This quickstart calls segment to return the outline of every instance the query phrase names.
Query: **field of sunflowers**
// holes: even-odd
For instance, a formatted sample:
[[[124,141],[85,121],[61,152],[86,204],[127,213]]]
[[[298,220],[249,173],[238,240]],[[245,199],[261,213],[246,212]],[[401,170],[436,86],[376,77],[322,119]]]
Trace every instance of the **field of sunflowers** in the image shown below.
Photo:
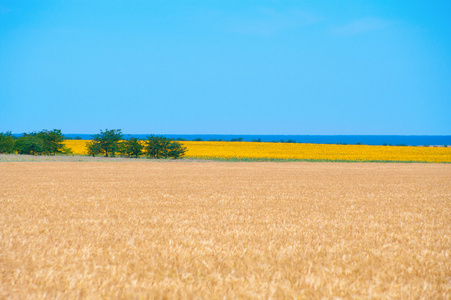
[[[181,142],[187,149],[184,158],[201,159],[228,160],[254,160],[258,161],[273,160],[295,160],[328,161],[349,161],[418,162],[431,162],[440,163],[444,162],[451,163],[451,147],[446,147],[390,146],[350,145],[316,144],[286,143],[231,142],[187,141]],[[74,154],[83,155],[87,155],[86,146],[87,140],[65,140],[65,146],[71,148]]]

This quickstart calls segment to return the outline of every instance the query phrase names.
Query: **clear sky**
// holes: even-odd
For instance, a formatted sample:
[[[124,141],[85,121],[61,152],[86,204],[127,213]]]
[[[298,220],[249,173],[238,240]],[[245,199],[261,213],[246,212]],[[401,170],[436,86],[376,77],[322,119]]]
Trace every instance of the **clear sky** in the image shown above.
[[[18,133],[48,129],[60,129],[65,133],[98,133],[100,129],[121,129],[126,133],[187,134],[320,134],[331,135],[352,134],[451,135],[451,0],[382,0],[240,1],[96,0],[0,0],[0,130]]]

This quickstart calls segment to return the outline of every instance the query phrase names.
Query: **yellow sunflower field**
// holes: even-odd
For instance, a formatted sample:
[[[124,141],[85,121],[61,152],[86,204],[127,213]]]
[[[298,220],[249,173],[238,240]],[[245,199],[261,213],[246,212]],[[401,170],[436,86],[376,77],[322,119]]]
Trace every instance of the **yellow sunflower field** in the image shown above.
[[[218,159],[231,160],[235,159],[248,160],[303,160],[326,161],[387,161],[410,162],[433,162],[438,163],[447,162],[451,162],[451,147],[445,147],[393,146],[349,145],[317,144],[289,143],[230,142],[189,141],[185,141],[181,144],[188,149],[183,157],[195,159]],[[89,140],[65,140],[66,147],[71,148],[74,154],[83,155],[87,155],[86,144]]]

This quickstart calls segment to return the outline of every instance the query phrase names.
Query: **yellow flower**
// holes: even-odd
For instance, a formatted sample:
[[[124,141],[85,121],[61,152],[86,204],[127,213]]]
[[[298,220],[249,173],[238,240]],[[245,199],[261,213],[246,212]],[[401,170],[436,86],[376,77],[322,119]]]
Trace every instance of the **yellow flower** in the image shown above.
[[[230,142],[185,141],[181,143],[188,149],[184,157],[202,159],[210,158],[215,159],[276,159],[299,160],[319,160],[342,161],[390,161],[413,162],[451,162],[451,148],[437,147],[397,146],[342,145],[320,144],[284,143]],[[86,146],[87,140],[65,140],[66,147],[72,148],[74,153],[83,155],[87,154]]]

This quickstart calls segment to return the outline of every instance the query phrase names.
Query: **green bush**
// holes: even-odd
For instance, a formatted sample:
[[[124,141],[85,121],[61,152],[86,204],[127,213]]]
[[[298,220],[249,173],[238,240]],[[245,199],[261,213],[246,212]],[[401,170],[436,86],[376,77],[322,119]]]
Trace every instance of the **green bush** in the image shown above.
[[[0,153],[13,153],[14,151],[14,145],[15,143],[14,138],[11,133],[10,131],[5,133],[1,132],[0,135]]]
[[[51,131],[47,130],[43,130],[35,135],[37,136],[37,137],[42,139],[43,141],[43,154],[51,155],[55,155],[57,153],[61,153],[64,146],[63,141],[64,143],[64,136],[61,132],[61,130],[55,129]]]
[[[13,149],[19,154],[46,155],[54,155],[58,153],[62,153],[64,145],[64,137],[60,129],[55,129],[51,131],[47,130],[43,130],[39,132],[24,133],[23,136],[18,138],[14,143]],[[67,152],[67,149],[63,151]]]
[[[239,142],[243,141],[243,138],[241,137],[237,138],[233,138],[229,141],[234,142]]]
[[[147,156],[151,158],[172,158],[176,159],[182,157],[186,151],[186,148],[182,146],[179,142],[169,139],[163,136],[158,136],[152,135],[147,137],[146,143],[144,151]]]
[[[14,150],[19,154],[29,154],[33,155],[42,154],[44,151],[44,144],[43,140],[36,135],[34,134],[25,134],[24,136],[17,139],[14,145]]]
[[[168,157],[176,159],[180,158],[185,154],[186,150],[186,148],[182,146],[179,142],[172,141],[168,147]]]
[[[72,149],[65,146],[60,150],[60,153],[66,155],[73,154],[73,153]]]
[[[87,148],[88,155],[92,155],[94,158],[97,155],[101,154],[102,150],[101,151],[100,143],[95,142],[91,141],[86,144],[86,148]]]
[[[139,139],[135,138],[134,138],[130,136],[130,138],[120,143],[120,152],[122,156],[133,157],[134,157],[138,158],[143,152],[144,145],[143,145]]]
[[[89,154],[94,156],[98,154],[104,154],[106,158],[109,156],[114,157],[117,152],[120,152],[120,142],[122,138],[122,133],[120,129],[114,130],[110,130],[106,129],[105,131],[100,130],[100,134],[92,135],[93,141],[87,144],[87,149]]]

